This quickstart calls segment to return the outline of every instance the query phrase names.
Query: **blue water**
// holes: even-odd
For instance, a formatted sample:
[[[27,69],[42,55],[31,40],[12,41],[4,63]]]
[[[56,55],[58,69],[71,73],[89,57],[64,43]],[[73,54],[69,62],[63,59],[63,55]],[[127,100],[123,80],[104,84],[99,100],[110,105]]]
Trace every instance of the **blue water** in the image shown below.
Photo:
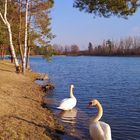
[[[50,78],[55,85],[55,89],[48,99],[53,100],[53,104],[50,105],[53,109],[56,114],[63,120],[63,116],[67,118],[67,116],[73,114],[73,119],[69,125],[67,121],[63,124],[66,124],[66,129],[71,135],[80,139],[90,139],[88,128],[88,124],[90,117],[94,115],[96,111],[95,107],[91,108],[87,108],[88,103],[91,99],[95,98],[99,100],[103,106],[104,112],[103,116],[101,120],[109,124],[111,128],[112,132],[112,136],[113,140],[140,140],[140,57],[87,57],[83,56],[77,57],[68,57],[62,56],[60,57],[53,57],[51,63],[49,63],[44,59],[40,57],[31,57],[31,66],[34,71],[44,73],[48,73]],[[69,96],[69,88],[70,84],[74,84],[74,94],[78,101],[75,110],[72,112],[61,112],[55,109],[59,101]]]

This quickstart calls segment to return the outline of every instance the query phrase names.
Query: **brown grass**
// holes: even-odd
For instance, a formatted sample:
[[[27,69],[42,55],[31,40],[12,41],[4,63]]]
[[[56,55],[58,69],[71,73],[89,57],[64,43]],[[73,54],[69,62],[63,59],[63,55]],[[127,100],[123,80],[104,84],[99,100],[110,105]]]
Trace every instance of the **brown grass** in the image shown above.
[[[55,134],[56,130],[61,131],[63,131],[63,127],[58,124],[54,118],[51,112],[45,108],[42,108],[41,104],[44,93],[43,93],[38,85],[33,82],[33,79],[38,75],[35,73],[31,72],[27,72],[26,75],[18,74],[15,73],[15,70],[14,65],[7,61],[0,61],[0,140],[43,140],[56,139]]]

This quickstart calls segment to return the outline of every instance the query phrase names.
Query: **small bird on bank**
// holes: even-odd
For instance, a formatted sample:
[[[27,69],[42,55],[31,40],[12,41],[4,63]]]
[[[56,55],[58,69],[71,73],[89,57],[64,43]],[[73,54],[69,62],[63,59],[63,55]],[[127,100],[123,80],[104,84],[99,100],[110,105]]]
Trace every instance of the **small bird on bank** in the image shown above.
[[[111,135],[111,130],[110,126],[106,123],[98,120],[102,119],[101,118],[103,114],[103,110],[102,106],[98,100],[94,99],[89,102],[89,106],[96,106],[97,110],[98,110],[97,114],[90,119],[89,129],[90,135],[93,140],[112,140]]]
[[[63,99],[60,104],[58,108],[57,106],[58,109],[65,110],[70,110],[74,108],[76,106],[77,100],[73,94],[73,91],[74,85],[70,85],[70,97],[68,98]]]

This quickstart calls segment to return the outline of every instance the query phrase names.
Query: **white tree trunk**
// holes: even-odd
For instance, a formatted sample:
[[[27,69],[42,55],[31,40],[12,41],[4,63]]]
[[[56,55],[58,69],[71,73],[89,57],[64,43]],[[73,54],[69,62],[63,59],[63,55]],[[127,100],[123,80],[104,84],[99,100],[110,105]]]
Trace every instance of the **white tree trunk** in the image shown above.
[[[9,37],[11,49],[11,51],[15,64],[16,67],[19,67],[19,63],[16,56],[14,47],[12,39],[12,36],[11,27],[9,23],[7,23],[8,33],[9,31]]]
[[[16,56],[15,49],[13,43],[12,37],[12,33],[10,24],[7,19],[7,0],[5,0],[5,4],[4,17],[0,11],[0,16],[5,25],[7,26],[9,34],[9,38],[11,53],[13,54],[11,54],[14,60],[17,73],[19,70],[19,64]]]
[[[28,33],[27,35],[28,21],[28,7],[29,3],[28,0],[26,0],[26,9],[25,22],[25,39],[24,50],[23,63],[23,73],[25,74],[26,65],[27,51],[27,43],[28,35],[27,37]]]

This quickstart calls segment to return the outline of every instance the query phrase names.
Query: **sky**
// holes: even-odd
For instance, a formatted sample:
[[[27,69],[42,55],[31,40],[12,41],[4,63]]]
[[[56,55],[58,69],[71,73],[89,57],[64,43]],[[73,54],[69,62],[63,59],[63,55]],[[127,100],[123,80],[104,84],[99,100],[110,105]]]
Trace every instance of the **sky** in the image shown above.
[[[99,17],[93,18],[93,15],[84,12],[80,12],[77,8],[73,8],[73,4],[74,0],[55,0],[55,3],[50,15],[52,19],[51,24],[52,29],[52,33],[56,35],[56,36],[52,41],[53,44],[63,45],[61,46],[76,44],[81,48],[79,49],[84,49],[88,48],[88,45],[90,41],[94,45],[101,43],[103,40],[107,40],[110,39],[116,41],[120,39],[121,38],[125,38],[129,36],[133,37],[134,36],[140,36],[140,10],[137,11],[134,15],[130,16],[127,20],[122,18],[115,17],[107,18],[101,18]]]

